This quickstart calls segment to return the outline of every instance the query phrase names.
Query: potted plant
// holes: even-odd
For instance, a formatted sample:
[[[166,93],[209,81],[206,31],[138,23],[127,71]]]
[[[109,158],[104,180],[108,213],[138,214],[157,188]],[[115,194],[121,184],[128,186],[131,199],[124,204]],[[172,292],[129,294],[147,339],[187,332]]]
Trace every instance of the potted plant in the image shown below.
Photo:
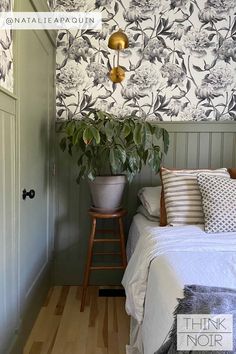
[[[77,154],[78,172],[77,182],[80,183],[81,178],[87,178],[88,176],[93,204],[93,206],[102,211],[114,210],[121,207],[122,196],[127,179],[131,181],[133,177],[141,171],[143,165],[149,165],[154,172],[158,172],[163,156],[168,150],[169,140],[168,132],[156,124],[147,121],[135,116],[129,116],[122,119],[112,114],[100,111],[94,111],[85,115],[79,120],[72,120],[61,123],[60,130],[62,137],[59,144],[63,151],[67,150],[71,155]]]

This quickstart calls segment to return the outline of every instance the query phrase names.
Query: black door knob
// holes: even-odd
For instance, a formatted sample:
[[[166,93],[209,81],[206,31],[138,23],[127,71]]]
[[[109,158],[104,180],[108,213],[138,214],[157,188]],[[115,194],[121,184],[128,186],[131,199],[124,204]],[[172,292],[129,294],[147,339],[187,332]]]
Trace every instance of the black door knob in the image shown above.
[[[22,197],[24,201],[28,196],[31,200],[32,199],[35,197],[35,192],[32,188],[28,193],[25,188],[22,193]]]

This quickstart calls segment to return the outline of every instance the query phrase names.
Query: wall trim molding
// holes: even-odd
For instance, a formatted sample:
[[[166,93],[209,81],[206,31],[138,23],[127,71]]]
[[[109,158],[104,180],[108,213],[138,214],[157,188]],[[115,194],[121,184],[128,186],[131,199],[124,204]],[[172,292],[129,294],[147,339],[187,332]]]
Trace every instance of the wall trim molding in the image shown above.
[[[6,90],[1,87],[0,88],[0,93],[1,111],[2,111],[11,115],[14,116],[16,115],[16,106],[17,100],[16,96],[15,96]]]
[[[46,2],[47,1],[35,0],[30,0],[31,5],[34,7],[35,11],[40,12],[50,12],[50,10]],[[55,30],[45,30],[46,33],[54,47],[56,48],[57,31]]]
[[[192,132],[190,133],[197,132],[201,132],[205,133],[210,132],[236,132],[236,122],[226,121],[224,122],[187,122],[157,122],[157,124],[164,128],[169,132]]]
[[[1,86],[0,87],[0,93],[2,93],[14,99],[15,100],[19,99],[18,98],[16,95],[6,89]]]
[[[169,132],[187,132],[191,133],[196,132],[201,132],[205,133],[212,132],[236,132],[236,121],[214,122],[167,122],[155,121],[151,121],[151,123],[152,123],[166,129]],[[59,128],[62,123],[67,122],[67,120],[57,120],[56,123],[56,130],[59,134]]]

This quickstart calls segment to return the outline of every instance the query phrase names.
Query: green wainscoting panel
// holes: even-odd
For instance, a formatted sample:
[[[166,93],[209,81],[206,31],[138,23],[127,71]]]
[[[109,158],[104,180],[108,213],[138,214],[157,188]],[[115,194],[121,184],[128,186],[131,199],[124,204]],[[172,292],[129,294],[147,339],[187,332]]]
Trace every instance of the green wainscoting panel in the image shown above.
[[[5,353],[11,340],[18,322],[17,273],[17,253],[16,249],[17,239],[15,229],[15,150],[16,104],[15,98],[0,89],[0,352]]]
[[[61,152],[56,146],[56,153],[57,157],[56,164],[56,194],[57,198],[56,215],[55,250],[54,273],[54,280],[55,284],[81,284],[83,277],[83,272],[87,254],[87,246],[90,227],[90,221],[87,212],[90,205],[90,197],[87,183],[84,180],[79,187],[75,182],[76,176],[76,158],[72,158],[66,153]],[[236,166],[236,122],[226,122],[224,123],[161,123],[162,126],[167,129],[170,135],[170,145],[168,153],[162,164],[168,167],[185,168],[211,168]],[[131,185],[127,186],[125,196],[125,204],[128,210],[128,216],[126,219],[126,233],[128,231],[129,226],[138,204],[137,195],[137,191],[143,186],[151,186],[160,184],[159,176],[151,172],[149,168],[145,167],[140,175],[136,176]],[[113,271],[101,272],[98,271],[91,276],[91,283],[96,284],[118,284],[121,279],[121,274]]]

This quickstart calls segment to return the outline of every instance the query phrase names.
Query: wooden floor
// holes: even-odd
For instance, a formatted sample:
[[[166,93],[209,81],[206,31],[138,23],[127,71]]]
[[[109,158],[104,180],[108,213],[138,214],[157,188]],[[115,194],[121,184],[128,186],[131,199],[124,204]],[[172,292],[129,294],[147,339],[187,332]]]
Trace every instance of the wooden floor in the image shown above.
[[[28,340],[24,349],[24,354],[125,354],[125,345],[128,344],[129,332],[129,317],[125,314],[124,303],[125,299],[122,297],[98,297],[98,287],[89,287],[87,295],[86,306],[83,313],[80,312],[81,287],[67,286],[69,287],[54,287],[50,291],[43,307],[42,307]]]

